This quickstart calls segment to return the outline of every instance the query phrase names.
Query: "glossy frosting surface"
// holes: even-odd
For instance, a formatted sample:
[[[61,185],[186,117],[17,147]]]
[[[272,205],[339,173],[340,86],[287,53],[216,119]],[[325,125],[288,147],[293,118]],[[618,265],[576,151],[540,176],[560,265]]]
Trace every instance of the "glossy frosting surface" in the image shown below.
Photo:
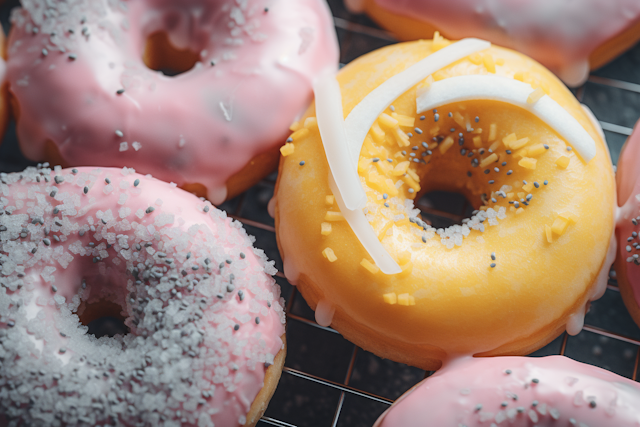
[[[276,272],[261,250],[255,249],[241,225],[207,203],[179,188],[136,173],[131,169],[98,169],[84,168],[56,170],[30,168],[21,173],[0,174],[0,343],[0,426],[12,418],[32,426],[41,421],[46,425],[96,425],[104,423],[160,425],[243,426],[247,412],[263,384],[266,368],[283,347],[284,317],[279,287],[269,275]],[[130,333],[96,339],[78,319],[106,316],[122,317]],[[103,310],[106,303],[116,304],[108,313],[92,314],[92,310]]]
[[[618,164],[617,185],[619,210],[617,221],[617,230],[619,246],[619,256],[623,258],[618,260],[616,265],[626,269],[624,276],[630,285],[636,304],[640,306],[640,249],[638,235],[640,231],[640,178],[640,135],[637,124],[634,131],[627,141],[621,152]]]
[[[399,399],[376,423],[376,427],[468,426],[467,427],[504,425],[518,427],[585,426],[594,427],[636,427],[640,425],[640,387],[638,383],[599,368],[577,362],[563,356],[550,356],[542,358],[510,357],[482,358],[465,358],[452,361]]]
[[[8,77],[11,90],[19,105],[18,136],[27,158],[43,159],[45,140],[53,141],[67,165],[128,166],[178,184],[199,183],[207,187],[210,199],[218,204],[225,199],[224,185],[229,177],[240,170],[255,156],[283,142],[290,124],[310,101],[312,80],[322,69],[337,69],[338,53],[337,41],[328,8],[323,0],[248,0],[244,1],[224,0],[133,0],[129,1],[79,0],[72,2],[39,0],[24,3],[25,7],[14,12],[9,43]],[[148,35],[164,30],[174,46],[200,53],[200,61],[188,72],[171,77],[147,68],[142,59]]]
[[[595,48],[640,20],[640,2],[633,0],[594,0],[572,1],[544,0],[453,0],[449,1],[433,0],[373,0],[379,5],[395,13],[429,22],[449,37],[458,39],[473,36],[483,38],[502,46],[512,48],[528,55],[544,64],[568,83],[573,85],[585,80],[589,70],[589,57]]]

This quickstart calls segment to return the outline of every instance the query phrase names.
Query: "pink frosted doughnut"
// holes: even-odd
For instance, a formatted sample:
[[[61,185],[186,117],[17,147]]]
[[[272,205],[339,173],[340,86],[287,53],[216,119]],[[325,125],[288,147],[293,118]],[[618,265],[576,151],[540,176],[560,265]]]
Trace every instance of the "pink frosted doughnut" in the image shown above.
[[[637,124],[634,131],[625,144],[620,154],[616,172],[618,204],[620,208],[617,216],[616,233],[618,241],[618,253],[615,265],[619,287],[625,304],[636,323],[640,326],[640,239],[638,235],[640,231],[640,131]]]
[[[352,11],[366,11],[378,22],[404,40],[414,40],[420,38],[432,38],[436,29],[452,40],[468,37],[478,37],[499,45],[517,50],[537,60],[554,72],[569,85],[576,86],[581,84],[587,79],[589,70],[600,67],[635,44],[640,38],[640,3],[636,0],[582,0],[576,1],[553,0],[344,0]]]
[[[405,394],[376,422],[375,427],[461,426],[470,427],[482,426],[537,427],[573,426],[578,427],[631,427],[640,425],[640,384],[602,369],[577,362],[563,356],[550,356],[542,358],[512,357],[478,358],[468,357],[451,361],[440,370]]]
[[[0,425],[74,426],[79,425],[171,425],[224,426],[255,425],[275,388],[284,360],[284,312],[279,288],[270,276],[275,270],[238,222],[187,192],[129,169],[27,169],[22,173],[0,174]],[[125,319],[129,334],[96,339],[79,320],[96,317],[90,310]]]
[[[18,118],[17,131],[23,153],[32,160],[49,160],[52,164],[132,167],[141,172],[191,188],[196,184],[207,189],[201,193],[217,204],[249,187],[275,168],[281,146],[296,115],[301,114],[312,98],[312,80],[325,69],[338,69],[338,46],[331,16],[324,0],[135,0],[79,0],[72,3],[58,0],[37,0],[27,2],[13,12],[9,44],[8,79]],[[199,53],[198,61],[192,69],[177,76],[169,77],[148,68],[143,61],[147,39],[158,32],[164,32],[175,47]]]

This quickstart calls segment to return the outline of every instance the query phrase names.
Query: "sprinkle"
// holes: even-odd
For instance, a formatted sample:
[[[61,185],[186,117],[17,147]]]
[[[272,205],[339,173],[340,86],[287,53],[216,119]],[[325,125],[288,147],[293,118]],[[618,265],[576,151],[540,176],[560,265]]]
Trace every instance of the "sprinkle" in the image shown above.
[[[539,383],[539,379],[535,378],[534,377],[531,381],[532,383],[537,384]]]
[[[596,408],[596,405],[597,407],[595,400],[594,402],[593,400],[589,402],[589,406],[592,408]]]
[[[543,183],[545,186],[548,185],[548,180],[545,180]]]
[[[505,371],[505,374],[510,375],[512,374],[512,370],[508,369]]]
[[[306,165],[305,164],[305,161],[300,161],[299,165],[302,166]]]
[[[490,266],[491,268],[495,268],[496,267],[496,263],[491,263]]]
[[[208,205],[205,205],[203,209],[205,213],[209,212],[210,209]]]
[[[210,63],[211,66],[215,66],[216,64],[214,60],[211,60]]]
[[[59,349],[59,353],[62,354],[66,353],[66,348],[62,347]]]
[[[495,261],[496,260],[496,256],[495,252],[492,252],[491,255],[491,259]]]
[[[241,251],[239,255],[241,259],[245,259],[246,255],[242,252]]]
[[[134,182],[134,187],[136,187],[140,184],[140,180],[138,179],[137,178]]]
[[[475,122],[478,123],[480,119],[479,118],[477,115],[475,118]]]
[[[572,147],[568,146],[566,148],[567,151],[572,151]]]
[[[89,191],[89,187],[85,186],[83,190],[84,194],[87,194]]]
[[[239,324],[235,324],[234,326],[234,330],[237,331],[239,330],[240,326]]]
[[[54,293],[58,291],[57,287],[54,285],[52,285],[51,288],[52,292],[54,292]]]
[[[107,184],[111,184],[111,180],[109,178],[105,178],[105,183]]]
[[[255,323],[258,324],[260,324],[260,318],[258,317],[255,318]]]
[[[48,50],[44,48],[42,50],[42,54],[43,56],[47,56],[48,54]]]
[[[543,146],[547,151],[549,149],[549,145],[547,144],[543,144]]]
[[[483,405],[479,403],[479,405],[478,403],[475,407],[475,411],[478,412],[481,410],[482,410],[483,406]]]
[[[152,213],[155,209],[155,208],[151,206],[146,209],[146,213],[148,214]]]
[[[50,246],[51,244],[51,243],[50,239],[46,238],[42,240],[44,241],[43,242],[46,246]]]
[[[61,176],[56,176],[55,175],[54,180],[56,183],[57,184],[62,184],[60,183],[64,182],[64,178]]]
[[[77,59],[77,55],[72,53],[68,55],[69,60],[74,61]]]
[[[507,401],[503,401],[501,404],[501,407],[506,407],[508,406],[508,402]]]
[[[331,248],[327,247],[322,251],[322,255],[331,262],[335,262],[337,259],[337,257],[334,252]]]
[[[507,175],[511,175],[513,172],[514,171],[510,170],[507,172]]]
[[[125,89],[121,88],[122,89],[118,89],[116,92],[117,95],[122,95],[125,91]]]
[[[125,136],[124,135],[122,131],[120,130],[116,130],[115,132],[116,136],[121,137]]]

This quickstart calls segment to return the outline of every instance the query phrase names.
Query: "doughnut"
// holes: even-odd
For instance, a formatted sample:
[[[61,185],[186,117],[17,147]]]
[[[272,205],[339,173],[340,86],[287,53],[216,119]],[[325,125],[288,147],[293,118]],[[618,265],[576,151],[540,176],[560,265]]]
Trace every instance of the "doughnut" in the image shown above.
[[[379,418],[374,427],[389,427],[393,426],[414,427],[429,425],[474,427],[507,425],[517,427],[540,426],[576,426],[582,427],[637,426],[640,422],[640,384],[600,368],[578,362],[563,356],[549,356],[540,358],[515,357],[465,358],[450,363],[402,396]]]
[[[9,41],[8,80],[17,122],[17,133],[21,148],[28,159],[66,166],[89,166],[130,167],[191,191],[218,204],[242,192],[276,168],[279,155],[278,149],[288,135],[291,122],[303,112],[312,98],[312,82],[323,69],[337,70],[338,58],[337,40],[328,8],[323,0],[199,0],[187,1],[165,0],[77,0],[71,8],[65,1],[38,0],[26,2],[12,13]],[[187,71],[174,77],[165,75],[154,68]]]
[[[280,377],[284,360],[284,311],[279,288],[271,276],[276,270],[259,249],[254,249],[244,229],[210,204],[178,188],[127,168],[29,168],[20,173],[0,174],[0,425],[17,426],[133,425],[254,426],[263,413]],[[99,338],[88,333],[87,324],[104,315],[122,319],[129,333]]]
[[[437,369],[445,358],[458,354],[486,356],[528,354],[567,330],[572,336],[580,332],[588,304],[605,292],[609,268],[615,256],[614,214],[615,204],[614,176],[607,148],[590,115],[554,75],[526,56],[475,38],[452,43],[441,39],[397,44],[369,53],[348,64],[336,75],[324,75],[315,86],[315,101],[298,123],[308,134],[284,145],[274,200],[270,203],[286,277],[296,284],[321,325],[331,326],[353,343],[380,356],[428,370]],[[476,208],[472,216],[443,230],[423,222],[415,203],[422,195],[435,190],[459,192]]]
[[[639,177],[640,157],[640,134],[637,123],[634,131],[623,147],[618,161],[616,177],[618,203],[620,207],[617,217],[617,226],[616,233],[618,240],[617,255],[615,263],[615,269],[619,288],[625,304],[635,322],[640,326],[640,259],[640,239],[638,238],[640,218],[640,181]]]
[[[379,24],[393,33],[402,40],[415,40],[423,38],[433,38],[435,30],[449,38],[458,39],[471,36],[483,38],[499,45],[517,50],[537,60],[555,73],[569,86],[578,86],[586,81],[590,69],[597,69],[633,46],[640,38],[640,4],[635,0],[620,0],[613,2],[606,0],[569,1],[545,0],[516,1],[458,0],[449,1],[429,0],[344,0],[349,9],[355,12],[366,12]]]

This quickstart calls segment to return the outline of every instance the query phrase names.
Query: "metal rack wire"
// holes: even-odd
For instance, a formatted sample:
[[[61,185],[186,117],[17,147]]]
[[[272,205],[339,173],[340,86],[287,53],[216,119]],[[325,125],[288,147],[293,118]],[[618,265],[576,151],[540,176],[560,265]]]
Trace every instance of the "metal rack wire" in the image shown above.
[[[344,340],[337,331],[317,324],[311,311],[294,287],[290,286],[282,274],[278,273],[276,279],[280,284],[287,302],[288,338],[289,350],[281,381],[268,409],[259,424],[285,427],[320,426],[368,426],[405,391],[431,373],[379,358]],[[605,296],[593,304],[583,331],[575,338],[565,334],[531,356],[559,354],[609,369],[637,381],[640,358],[640,331],[623,307],[615,278],[611,278]],[[594,111],[606,134],[615,164],[624,141],[631,132],[631,127],[640,116],[640,70],[640,44],[612,64],[593,74],[585,85],[574,91],[577,97]],[[257,240],[256,246],[262,248],[281,271],[283,266],[276,246],[273,220],[267,215],[267,203],[273,193],[276,177],[272,175],[245,193],[221,206],[232,217],[240,221]],[[341,59],[345,63],[371,50],[395,42],[394,38],[365,17],[352,15],[342,6],[342,0],[329,0],[341,46]],[[15,155],[16,149],[15,133],[9,131],[0,150],[0,171],[18,170],[29,163]],[[466,207],[458,202],[458,211],[435,208],[420,203],[425,219],[459,222]],[[17,2],[13,1],[0,9],[6,25],[7,10]]]

